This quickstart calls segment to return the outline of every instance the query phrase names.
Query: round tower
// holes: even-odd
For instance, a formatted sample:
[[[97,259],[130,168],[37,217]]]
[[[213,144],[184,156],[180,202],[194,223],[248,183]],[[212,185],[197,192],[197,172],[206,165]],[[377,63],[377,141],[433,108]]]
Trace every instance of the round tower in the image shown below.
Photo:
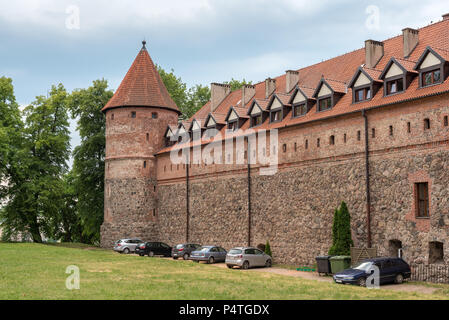
[[[159,75],[143,41],[143,46],[116,92],[103,109],[106,117],[106,148],[105,171],[104,210],[104,221],[101,227],[101,246],[110,248],[116,240],[123,238],[138,237],[144,240],[156,239],[158,235],[157,220],[157,199],[156,160],[154,154],[164,147],[164,133],[168,125],[177,124],[180,111],[170,96]]]

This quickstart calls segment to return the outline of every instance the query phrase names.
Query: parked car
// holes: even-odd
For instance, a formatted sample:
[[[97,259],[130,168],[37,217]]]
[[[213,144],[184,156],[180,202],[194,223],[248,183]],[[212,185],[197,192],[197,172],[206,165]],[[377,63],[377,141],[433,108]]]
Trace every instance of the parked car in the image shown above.
[[[356,284],[365,287],[367,278],[372,272],[372,265],[379,267],[379,284],[391,283],[392,282],[400,284],[406,279],[410,278],[411,274],[410,266],[402,258],[384,257],[382,258],[376,258],[368,259],[363,261],[353,268],[346,269],[335,274],[333,278],[336,283],[343,283]]]
[[[184,260],[190,259],[189,258],[191,254],[191,253],[201,247],[201,245],[197,244],[189,243],[185,243],[187,244],[179,244],[173,247],[172,251],[172,255],[173,259],[177,259],[182,256]]]
[[[132,238],[130,239],[121,239],[115,242],[114,248],[113,249],[114,251],[127,254],[131,252],[134,252],[138,244],[142,243],[143,241],[137,238]]]
[[[137,246],[135,250],[135,253],[140,255],[141,256],[147,255],[150,257],[152,257],[156,255],[161,255],[166,257],[170,257],[171,255],[172,248],[167,244],[162,242],[145,242],[147,243],[142,243]]]
[[[190,259],[191,260],[195,262],[204,261],[206,261],[211,264],[217,262],[224,262],[226,258],[227,251],[223,248],[218,246],[202,246],[202,247],[198,249],[195,251],[191,252]]]
[[[241,267],[243,269],[247,269],[251,267],[256,267],[260,266],[271,267],[272,263],[272,257],[266,254],[262,251],[256,248],[250,247],[237,247],[230,250],[227,255],[225,262],[228,268],[232,268],[235,266]]]

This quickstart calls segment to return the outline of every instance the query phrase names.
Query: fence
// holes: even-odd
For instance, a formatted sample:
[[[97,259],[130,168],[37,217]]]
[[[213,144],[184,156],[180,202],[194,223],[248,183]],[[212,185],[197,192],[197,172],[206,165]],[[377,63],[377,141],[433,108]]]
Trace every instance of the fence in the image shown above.
[[[423,264],[413,264],[415,265],[410,265],[411,269],[411,279],[409,280],[416,281],[424,281],[436,283],[449,283],[449,265],[437,264],[431,264],[427,265]]]

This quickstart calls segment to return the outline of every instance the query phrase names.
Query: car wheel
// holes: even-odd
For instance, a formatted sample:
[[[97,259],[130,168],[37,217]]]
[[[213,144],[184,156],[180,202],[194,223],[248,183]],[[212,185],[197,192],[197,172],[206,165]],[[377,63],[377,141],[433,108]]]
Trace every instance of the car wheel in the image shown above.
[[[183,256],[183,259],[186,260],[190,257],[189,256],[186,252]]]
[[[366,287],[366,279],[364,277],[360,277],[362,278],[359,278],[358,283],[358,285],[362,287]]]
[[[123,251],[124,254],[129,254],[130,252],[129,248],[125,248]]]
[[[249,269],[249,262],[248,261],[244,261],[243,266],[242,264],[242,269],[246,270]]]
[[[232,269],[234,267],[231,265],[227,265],[228,268]]]
[[[266,262],[265,267],[269,267],[268,268],[272,266],[272,263],[271,259],[268,259]]]
[[[403,275],[401,274],[397,274],[395,278],[395,281],[393,281],[397,284],[402,284],[404,280]]]
[[[208,260],[208,262],[209,264],[213,264],[215,261],[213,256],[211,256]]]
[[[150,257],[154,257],[154,252],[153,251],[149,251],[148,256]]]

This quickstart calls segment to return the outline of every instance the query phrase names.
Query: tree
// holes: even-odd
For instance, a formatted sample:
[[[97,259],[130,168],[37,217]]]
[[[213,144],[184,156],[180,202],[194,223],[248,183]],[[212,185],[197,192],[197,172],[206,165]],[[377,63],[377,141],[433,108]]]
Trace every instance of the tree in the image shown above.
[[[100,227],[103,221],[104,211],[104,173],[105,169],[104,165],[105,153],[105,117],[101,110],[111,98],[113,93],[108,87],[107,81],[103,79],[94,81],[90,88],[74,90],[68,99],[68,104],[73,118],[77,118],[77,129],[80,135],[81,141],[80,145],[75,148],[73,152],[74,159],[72,176],[73,184],[77,197],[77,206],[76,206],[83,230],[82,233],[84,242],[95,243],[99,241],[100,237]]]
[[[196,85],[188,90],[188,99],[186,105],[183,112],[183,119],[188,119],[193,116],[196,112],[210,100],[211,95],[210,88],[205,86],[200,85]]]
[[[242,81],[237,80],[233,78],[229,81],[223,83],[228,84],[231,86],[231,91],[234,91],[239,89],[244,85],[249,85],[253,83],[251,81],[247,82],[244,78]]]
[[[342,202],[339,209],[335,210],[332,232],[333,243],[329,251],[329,255],[350,255],[350,248],[353,244],[351,233],[350,218],[349,211],[345,202]]]
[[[62,177],[67,169],[67,163],[70,153],[70,143],[67,109],[67,92],[63,86],[60,84],[51,88],[48,97],[38,96],[35,101],[24,110],[25,121],[22,142],[12,164],[8,181],[8,201],[2,213],[2,225],[6,227],[7,233],[11,236],[19,233],[29,234],[34,242],[42,242],[42,235],[52,236],[61,203]]]

